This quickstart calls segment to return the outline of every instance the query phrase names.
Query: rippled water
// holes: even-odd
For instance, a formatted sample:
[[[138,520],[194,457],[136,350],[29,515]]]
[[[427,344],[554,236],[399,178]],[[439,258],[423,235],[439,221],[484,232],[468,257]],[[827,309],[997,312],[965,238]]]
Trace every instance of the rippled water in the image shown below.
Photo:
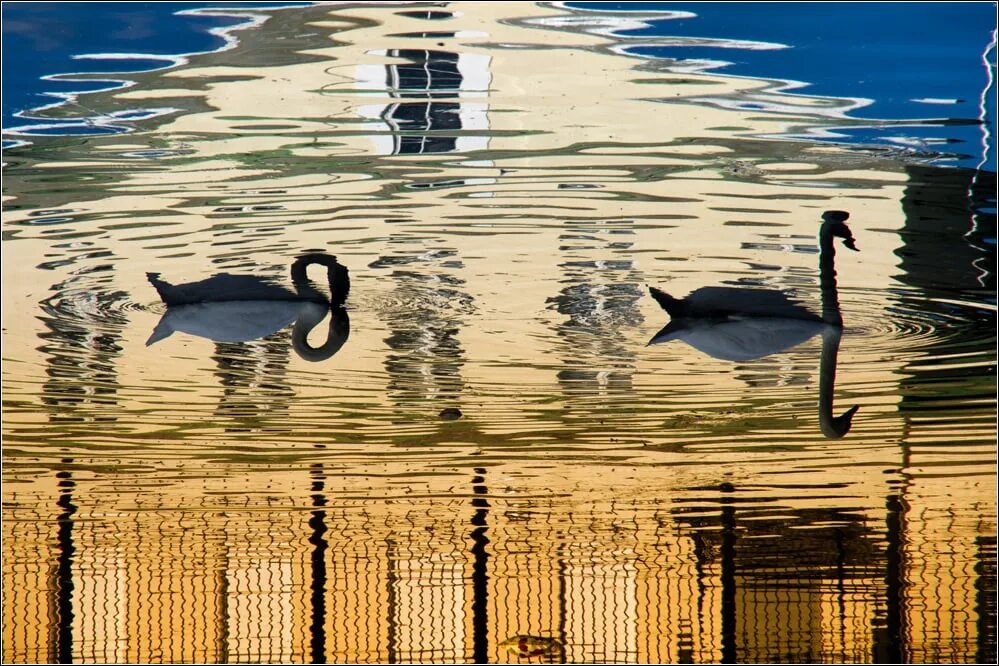
[[[134,87],[87,97],[104,114],[136,107],[177,109],[112,136],[48,136],[6,151],[3,263],[4,489],[4,661],[405,662],[969,662],[995,659],[996,454],[995,173],[933,166],[896,152],[774,138],[838,119],[702,103],[752,93],[761,82],[699,73],[620,53],[612,34],[572,9],[479,2],[455,7],[316,7],[279,11],[228,51],[196,56],[184,67],[138,75]],[[167,310],[145,277],[150,270],[177,284],[231,271],[290,284],[290,263],[307,251],[332,253],[351,272],[339,352],[316,362],[298,352],[290,325],[255,340],[218,342],[179,331],[146,345]],[[820,313],[818,221],[830,209],[846,210],[860,253],[836,253],[838,297],[845,327],[761,358],[724,361],[678,341],[646,345],[669,319],[648,292],[651,285],[680,297],[704,286],[780,289]],[[844,438],[827,438],[820,426],[820,388],[834,400],[833,413],[860,406]],[[316,348],[332,329],[322,322],[306,338]],[[210,325],[235,323],[233,311],[221,311]],[[264,329],[267,312],[244,315]]]

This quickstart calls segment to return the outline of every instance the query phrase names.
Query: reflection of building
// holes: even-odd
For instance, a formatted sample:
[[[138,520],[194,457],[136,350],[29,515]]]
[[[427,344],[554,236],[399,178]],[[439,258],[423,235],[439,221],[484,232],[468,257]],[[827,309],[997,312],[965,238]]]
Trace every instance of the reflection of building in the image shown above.
[[[932,335],[924,356],[902,370],[899,410],[906,423],[906,436],[901,443],[902,466],[924,472],[909,479],[890,503],[889,525],[898,524],[896,567],[907,584],[896,592],[897,630],[905,636],[900,656],[909,662],[996,661],[995,608],[982,605],[982,590],[996,590],[994,536],[991,553],[982,552],[980,540],[972,532],[991,529],[980,521],[991,512],[992,501],[977,478],[954,478],[956,464],[967,470],[995,463],[995,447],[981,444],[995,439],[995,311],[989,308],[956,310],[951,303],[958,298],[986,302],[996,291],[996,174],[959,169],[932,169],[914,166],[907,168],[910,180],[901,201],[906,223],[901,232],[899,281],[911,288],[900,299],[906,307],[929,314],[939,327]],[[955,515],[951,498],[961,492],[972,498],[965,517]],[[957,423],[962,424],[960,437],[928,437],[928,430],[952,431]],[[940,458],[941,445],[947,448],[948,458]],[[977,644],[977,655],[966,647]],[[948,474],[933,473],[943,468]]]
[[[286,376],[290,347],[287,330],[260,340],[238,343],[216,343],[214,358],[216,365],[216,374],[222,387],[222,394],[215,412],[217,418],[225,422],[227,432],[256,431],[263,427],[269,432],[288,429],[281,422],[287,420],[288,405],[294,399],[294,392],[288,384]]]
[[[3,660],[9,662],[52,663],[57,660],[59,640],[60,614],[59,597],[57,585],[60,560],[59,521],[65,519],[66,507],[59,505],[58,482],[54,474],[35,480],[29,492],[15,492],[5,483],[4,499],[5,507],[3,526]]]
[[[723,662],[861,662],[870,661],[878,612],[874,600],[884,595],[883,561],[877,545],[877,535],[850,513],[831,510],[794,511],[794,516],[769,518],[757,507],[742,509],[737,487],[721,483],[717,499],[722,505],[720,516],[709,518],[696,515],[704,512],[679,508],[676,519],[693,529],[699,583],[717,591],[719,602],[721,653]]]
[[[140,308],[129,312],[134,330],[61,313],[21,336],[5,336],[27,362],[10,370],[17,399],[32,404],[31,358],[49,372],[37,423],[18,406],[5,431],[18,437],[7,491],[4,657],[37,661],[463,661],[487,653],[492,661],[512,660],[499,646],[513,636],[540,636],[562,644],[568,661],[714,662],[730,657],[864,660],[901,655],[968,659],[994,650],[994,499],[975,484],[991,469],[993,420],[982,418],[968,476],[924,474],[954,433],[969,432],[961,418],[921,429],[929,448],[895,444],[916,427],[928,384],[903,379],[900,407],[894,390],[904,364],[880,358],[856,364],[855,394],[864,395],[864,424],[843,448],[818,447],[809,428],[747,429],[665,421],[684,396],[720,395],[719,412],[751,382],[728,369],[692,377],[682,366],[658,364],[669,383],[637,371],[642,313],[659,313],[642,284],[670,280],[680,293],[732,271],[733,257],[704,249],[725,233],[727,246],[759,253],[779,287],[813,277],[813,216],[833,199],[855,210],[864,261],[844,273],[846,286],[923,284],[905,282],[929,267],[902,256],[902,274],[893,279],[892,254],[922,192],[900,174],[863,161],[813,161],[807,145],[734,140],[726,126],[779,135],[786,122],[763,114],[647,102],[660,93],[687,97],[753,83],[635,70],[635,61],[601,52],[601,38],[572,32],[533,32],[501,17],[504,3],[480,3],[465,14],[485,32],[452,47],[434,46],[439,36],[386,36],[424,19],[370,5],[308,8],[315,41],[295,66],[176,68],[150,94],[204,85],[205,107],[218,111],[177,115],[157,137],[189,154],[177,170],[157,164],[126,171],[108,155],[93,169],[114,183],[80,223],[65,223],[66,240],[129,213],[129,226],[158,225],[167,238],[149,243],[107,225],[119,262],[114,279],[147,303],[142,272],[154,261],[167,273],[196,276],[199,262],[227,258],[226,268],[277,260],[291,244],[314,240],[354,255],[359,336],[329,366],[307,370],[272,340],[237,348],[185,341],[190,352],[140,353],[154,317]],[[781,492],[789,478],[805,489],[778,517],[755,515],[727,495]],[[473,396],[482,404],[453,430],[406,417]],[[679,478],[725,472],[740,476],[739,493],[706,495]],[[41,234],[16,246],[24,261],[5,261],[4,278],[40,263],[49,246]],[[733,150],[752,154],[761,174],[733,175],[724,169]],[[6,312],[36,311],[37,295],[5,291]],[[193,249],[222,230],[227,237],[192,259],[162,247],[188,243]],[[140,414],[135,440],[108,431],[112,418]],[[469,490],[466,455],[473,446],[485,449]],[[541,5],[517,5],[523,15],[563,12]],[[318,470],[310,457],[318,440],[329,447]],[[909,251],[927,229],[914,226],[902,242]],[[783,403],[812,401],[804,391],[779,396]],[[760,444],[747,461],[733,441]],[[669,113],[650,141],[649,118]],[[282,95],[259,95],[259,86],[279,84]],[[415,442],[426,457],[399,455]]]

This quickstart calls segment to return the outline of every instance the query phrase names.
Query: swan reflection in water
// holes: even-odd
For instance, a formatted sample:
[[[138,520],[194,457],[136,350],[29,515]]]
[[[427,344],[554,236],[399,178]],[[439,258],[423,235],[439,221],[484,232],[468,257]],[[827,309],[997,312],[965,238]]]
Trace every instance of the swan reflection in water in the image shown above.
[[[798,345],[818,334],[822,336],[819,413],[821,430],[827,438],[840,438],[847,434],[858,406],[852,407],[839,416],[833,416],[833,396],[837,358],[843,327],[836,282],[834,238],[841,238],[845,247],[858,252],[852,233],[846,223],[850,215],[843,211],[825,211],[819,233],[819,263],[822,315],[818,315],[790,299],[783,292],[761,289],[726,287],[699,288],[681,300],[655,288],[650,288],[651,295],[670,316],[670,322],[650,340],[649,345],[680,340],[715,358],[737,362],[751,360],[778,353]]]
[[[151,345],[178,331],[220,342],[244,342],[264,337],[280,330],[293,322],[292,345],[299,356],[308,361],[322,361],[336,354],[347,341],[350,331],[349,317],[343,305],[349,292],[350,281],[347,268],[338,263],[334,256],[321,253],[309,253],[298,257],[290,268],[295,292],[264,278],[224,273],[196,282],[174,285],[160,279],[159,273],[147,273],[147,277],[168,308],[145,345]],[[307,267],[313,264],[327,266],[330,297],[326,296],[315,287],[307,275]],[[324,319],[328,312],[330,320],[326,343],[314,348],[308,341],[309,332]]]

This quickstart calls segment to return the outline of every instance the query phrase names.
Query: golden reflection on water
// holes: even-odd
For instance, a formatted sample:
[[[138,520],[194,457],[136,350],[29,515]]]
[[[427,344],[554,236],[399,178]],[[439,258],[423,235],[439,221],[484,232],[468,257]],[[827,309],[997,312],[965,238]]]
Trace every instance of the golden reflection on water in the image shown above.
[[[732,111],[715,102],[763,83],[673,71],[614,53],[613,39],[562,19],[567,9],[480,3],[447,6],[452,18],[422,19],[397,6],[321,7],[279,12],[232,51],[205,56],[98,102],[110,110],[142,101],[184,108],[154,129],[115,137],[47,139],[7,155],[4,260],[4,661],[485,662],[975,661],[995,651],[994,314],[980,288],[995,279],[967,212],[982,196],[971,177],[810,143],[750,139],[793,130],[796,116]],[[817,411],[821,339],[760,360],[729,363],[680,345],[644,346],[666,320],[646,286],[664,286],[677,295],[720,283],[794,290],[812,308],[819,302],[817,220],[826,209],[848,209],[862,254],[841,256],[837,269],[844,320],[835,390],[837,404],[861,406],[845,440],[824,440]],[[145,272],[185,283],[225,271],[283,279],[294,256],[315,248],[334,254],[351,271],[350,338],[334,356],[316,364],[292,352],[289,330],[248,342],[218,342],[179,333],[145,346],[163,312]],[[461,408],[462,419],[442,420],[443,408]]]

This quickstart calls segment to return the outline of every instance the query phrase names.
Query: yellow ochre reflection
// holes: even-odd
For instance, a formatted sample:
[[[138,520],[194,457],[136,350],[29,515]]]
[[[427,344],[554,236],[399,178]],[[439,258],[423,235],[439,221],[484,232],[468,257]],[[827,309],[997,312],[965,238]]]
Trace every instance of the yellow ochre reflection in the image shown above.
[[[704,104],[768,86],[768,82],[685,71],[621,53],[612,29],[571,8],[515,3],[452,3],[445,6],[317,6],[278,11],[230,50],[194,57],[184,66],[137,76],[137,85],[91,98],[109,111],[150,99],[184,109],[126,136],[42,137],[34,148],[5,154],[4,329],[4,661],[454,663],[972,662],[988,654],[995,547],[994,310],[967,296],[995,277],[972,211],[994,185],[962,170],[937,170],[835,145],[783,140],[804,122],[801,116]],[[667,280],[672,294],[728,283],[842,305],[843,321],[771,354],[713,358],[676,345],[645,346],[661,310],[645,292]],[[276,281],[304,247],[349,267],[352,290],[275,307],[273,299],[161,302],[147,271],[211,288],[219,274]],[[830,286],[814,218],[842,207],[865,250]],[[853,408],[833,417],[833,383],[838,401]]]

